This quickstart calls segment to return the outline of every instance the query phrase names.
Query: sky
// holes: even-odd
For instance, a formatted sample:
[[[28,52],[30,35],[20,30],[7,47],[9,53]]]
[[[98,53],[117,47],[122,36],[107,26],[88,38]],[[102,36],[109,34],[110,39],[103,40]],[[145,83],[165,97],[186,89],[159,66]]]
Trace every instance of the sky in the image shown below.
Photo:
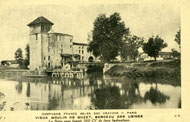
[[[43,16],[49,20],[54,23],[53,28],[54,32],[64,33],[68,34],[73,35],[73,41],[87,43],[88,34],[93,30],[93,23],[99,14],[106,14],[107,17],[116,12],[120,13],[120,15],[125,24],[125,26],[129,28],[131,33],[138,36],[144,37],[146,41],[150,37],[158,35],[169,45],[162,51],[171,51],[172,47],[178,49],[178,45],[174,40],[176,34],[180,27],[180,9],[177,5],[163,4],[108,4],[96,4],[74,5],[60,5],[56,4],[36,5],[28,5],[10,5],[6,7],[0,7],[0,53],[0,60],[10,59],[14,59],[14,53],[18,48],[22,48],[23,53],[27,43],[29,43],[29,27],[26,25],[28,24],[39,16]]]

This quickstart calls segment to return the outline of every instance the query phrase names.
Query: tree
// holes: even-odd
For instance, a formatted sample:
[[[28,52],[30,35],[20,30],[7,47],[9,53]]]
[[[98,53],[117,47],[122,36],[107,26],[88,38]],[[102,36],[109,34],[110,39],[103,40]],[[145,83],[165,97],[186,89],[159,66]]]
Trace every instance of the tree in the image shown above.
[[[139,53],[138,49],[143,45],[144,39],[136,36],[137,35],[129,35],[131,36],[127,36],[125,39],[125,45],[124,43],[121,51],[121,56],[125,61],[129,55],[134,61],[135,61]]]
[[[181,48],[181,29],[178,29],[180,30],[176,33],[174,41],[177,42],[178,46],[179,44],[179,50]],[[180,51],[177,51],[177,50],[173,48],[172,51],[172,55],[175,59],[176,58],[180,59],[181,53],[180,55]]]
[[[125,25],[123,21],[121,21],[121,17],[120,17],[119,13],[114,13],[108,17],[104,14],[98,16],[94,22],[94,27],[92,31],[92,40],[90,41],[88,51],[92,52],[95,57],[97,57],[99,56],[102,61],[109,61],[116,58],[121,50],[121,48],[124,42],[123,40],[123,36],[129,33],[129,29],[124,27],[126,26]]]
[[[30,48],[29,44],[27,44],[25,49],[26,53],[25,63],[26,67],[30,64]]]
[[[181,46],[181,29],[179,29],[179,30],[175,36],[175,39],[174,39],[177,43],[179,46],[179,48],[181,48],[180,44]]]
[[[156,58],[161,50],[166,47],[167,47],[167,45],[164,41],[163,39],[162,39],[158,36],[154,37],[156,38],[153,37],[149,38],[148,42],[143,44],[143,51],[147,54],[149,55],[147,56],[154,57],[154,58],[156,62]]]
[[[179,60],[180,56],[180,53],[178,51],[173,48],[172,51],[172,55],[174,58],[178,58]]]
[[[15,59],[19,64],[21,66],[23,61],[23,57],[22,50],[21,48],[18,48],[15,53]]]

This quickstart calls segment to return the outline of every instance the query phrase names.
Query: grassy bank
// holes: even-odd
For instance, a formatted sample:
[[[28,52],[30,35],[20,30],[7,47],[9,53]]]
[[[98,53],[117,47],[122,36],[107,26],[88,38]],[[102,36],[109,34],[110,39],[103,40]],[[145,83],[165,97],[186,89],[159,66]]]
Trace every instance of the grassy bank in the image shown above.
[[[116,65],[109,69],[105,74],[107,75],[114,76],[125,77],[134,79],[139,78],[154,78],[163,79],[167,80],[167,79],[171,80],[173,79],[177,81],[181,81],[181,73],[180,64],[180,60],[174,60],[170,61],[165,61],[147,62],[137,63],[133,63],[129,66],[124,65],[126,64],[120,65]]]

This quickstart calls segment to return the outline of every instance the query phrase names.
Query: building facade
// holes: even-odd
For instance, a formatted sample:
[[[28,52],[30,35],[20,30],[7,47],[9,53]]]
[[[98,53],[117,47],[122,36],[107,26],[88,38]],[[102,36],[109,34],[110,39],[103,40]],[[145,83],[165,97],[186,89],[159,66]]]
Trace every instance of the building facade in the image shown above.
[[[173,55],[172,57],[172,52],[159,52],[159,53],[156,59],[159,60],[165,60],[170,59],[174,59]],[[141,61],[145,61],[156,60],[152,57],[148,56],[148,54],[142,53],[139,58]]]
[[[53,68],[62,67],[67,63],[73,61],[84,61],[84,62],[88,61],[90,55],[91,54],[87,52],[88,44],[81,43],[77,43],[73,42],[73,36],[68,34],[61,33],[57,33],[52,30],[53,23],[47,19],[42,16],[36,19],[27,25],[30,27],[30,35],[29,33],[30,41],[29,43],[30,47],[30,70],[36,70],[46,68]]]
[[[79,43],[73,42],[73,52],[75,55],[79,55],[80,57],[79,56],[78,61],[83,62],[88,62],[90,58],[94,59],[94,56],[89,52],[88,52],[87,48],[88,50],[88,44],[83,43]]]

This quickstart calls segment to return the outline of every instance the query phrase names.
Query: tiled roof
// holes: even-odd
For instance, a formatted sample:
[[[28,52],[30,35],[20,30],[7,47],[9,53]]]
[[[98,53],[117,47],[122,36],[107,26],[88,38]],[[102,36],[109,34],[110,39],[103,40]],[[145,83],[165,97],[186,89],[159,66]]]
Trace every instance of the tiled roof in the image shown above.
[[[73,45],[79,45],[84,46],[88,46],[88,44],[84,43],[73,42]]]
[[[53,23],[44,17],[42,16],[35,19],[35,20],[28,24],[28,26],[30,26],[42,23],[45,24],[49,24],[53,25],[55,23]]]
[[[74,37],[72,35],[61,33],[54,32],[52,28],[48,33],[49,34],[61,35],[65,36],[69,36]]]
[[[73,55],[71,54],[61,54],[62,57],[71,57]]]
[[[73,36],[68,34],[55,32],[53,33],[59,35],[69,36],[73,37]]]

